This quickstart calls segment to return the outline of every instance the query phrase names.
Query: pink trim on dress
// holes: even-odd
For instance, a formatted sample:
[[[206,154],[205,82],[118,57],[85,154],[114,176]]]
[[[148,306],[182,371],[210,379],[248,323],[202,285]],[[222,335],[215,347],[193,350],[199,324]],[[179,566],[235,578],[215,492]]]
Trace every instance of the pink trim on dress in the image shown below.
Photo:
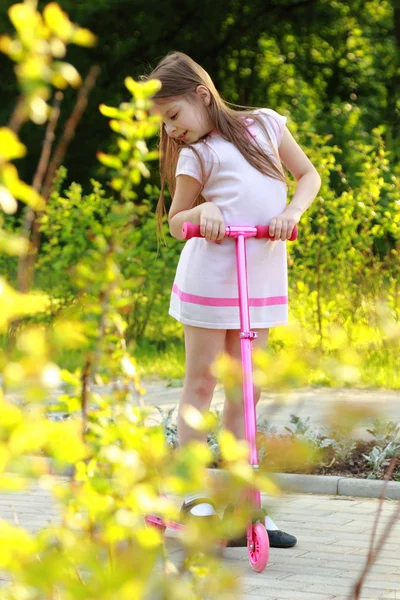
[[[181,301],[206,306],[229,307],[239,307],[239,298],[219,298],[202,296],[186,293],[180,290],[176,284],[174,283],[172,290],[179,298]],[[274,297],[258,298],[249,298],[249,306],[258,307],[264,306],[281,305],[287,304],[288,300],[287,296],[272,296]]]

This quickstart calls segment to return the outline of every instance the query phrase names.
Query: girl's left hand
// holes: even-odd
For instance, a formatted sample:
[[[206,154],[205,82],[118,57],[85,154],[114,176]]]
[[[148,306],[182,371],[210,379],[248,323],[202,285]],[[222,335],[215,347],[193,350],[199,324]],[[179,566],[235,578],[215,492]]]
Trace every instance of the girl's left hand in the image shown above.
[[[274,239],[271,241],[276,241],[280,240],[284,241],[290,238],[292,234],[294,227],[299,223],[301,215],[301,210],[297,208],[292,208],[288,206],[283,213],[271,219],[269,226],[269,230],[270,236]]]

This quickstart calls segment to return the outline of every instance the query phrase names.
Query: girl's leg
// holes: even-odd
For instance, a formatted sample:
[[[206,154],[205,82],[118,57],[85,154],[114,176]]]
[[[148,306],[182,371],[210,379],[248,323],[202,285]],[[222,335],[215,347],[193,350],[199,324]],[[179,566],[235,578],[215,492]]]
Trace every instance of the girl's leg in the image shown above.
[[[185,338],[186,370],[183,390],[181,395],[178,413],[178,437],[179,445],[183,445],[193,439],[206,442],[206,434],[196,431],[189,427],[183,418],[184,407],[190,404],[202,412],[208,412],[217,380],[211,372],[211,368],[217,357],[225,351],[225,344],[226,330],[208,329],[184,325]]]
[[[235,435],[237,439],[245,439],[244,418],[243,398],[238,399],[232,397],[229,390],[225,387],[225,393],[226,397],[224,407],[224,427],[228,429]],[[265,526],[268,532],[271,547],[293,547],[297,542],[295,536],[286,533],[280,530],[269,516],[265,516]],[[235,359],[241,361],[240,341],[239,330],[227,330],[225,352]],[[253,348],[265,348],[268,341],[269,329],[258,330],[258,337],[253,342]],[[254,394],[255,404],[257,404],[260,398],[261,392],[260,387],[254,386]],[[245,544],[245,537],[237,544],[240,545]]]
[[[206,443],[207,434],[191,429],[183,418],[184,408],[189,405],[193,406],[202,412],[208,411],[211,403],[216,382],[216,378],[211,371],[212,366],[218,356],[224,352],[225,344],[226,330],[207,329],[190,326],[184,326],[185,338],[186,368],[184,384],[178,411],[178,437],[179,445],[183,445],[192,440],[197,440]],[[205,485],[203,489],[194,494],[186,495],[181,511],[182,519],[189,513],[198,517],[213,517],[215,513],[214,507],[209,499]]]
[[[224,427],[233,433],[237,439],[245,439],[244,418],[244,409],[242,396],[234,398],[229,390],[225,386],[225,400],[223,417]],[[241,359],[240,340],[240,330],[227,330],[226,337],[225,352],[232,358],[236,360],[240,363]],[[253,348],[265,348],[268,340],[269,329],[262,329],[257,332],[258,336],[253,342]],[[260,398],[261,390],[258,386],[254,386],[254,396],[256,405]]]

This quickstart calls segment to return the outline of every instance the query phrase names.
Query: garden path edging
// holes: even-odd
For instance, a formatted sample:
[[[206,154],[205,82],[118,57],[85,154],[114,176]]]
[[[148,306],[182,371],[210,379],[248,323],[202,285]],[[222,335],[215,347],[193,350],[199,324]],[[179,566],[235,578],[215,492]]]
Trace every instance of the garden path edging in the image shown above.
[[[280,473],[271,473],[270,476],[284,492],[305,493],[313,494],[346,496],[372,498],[380,498],[384,481],[382,480],[376,480],[335,476]],[[386,488],[385,499],[394,500],[400,500],[400,482],[389,481]],[[228,476],[228,471],[221,469],[211,468],[207,470],[211,477],[221,481]],[[71,468],[66,468],[63,473],[57,472],[61,475],[66,476],[71,476]],[[46,456],[46,461],[53,472],[53,467],[54,461]]]
[[[272,473],[271,477],[283,491],[289,492],[319,494],[357,497],[376,498],[380,498],[385,481],[334,476],[298,474],[278,473]],[[386,488],[385,499],[396,500],[400,500],[400,482],[389,481]],[[226,477],[228,472],[221,469],[208,469],[211,477],[222,478]]]

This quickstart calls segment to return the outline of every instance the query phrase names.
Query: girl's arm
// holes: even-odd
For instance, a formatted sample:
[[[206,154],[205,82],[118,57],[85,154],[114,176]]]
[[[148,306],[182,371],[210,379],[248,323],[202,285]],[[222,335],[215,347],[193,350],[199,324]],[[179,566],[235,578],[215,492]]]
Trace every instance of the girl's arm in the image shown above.
[[[201,190],[201,185],[199,181],[190,176],[181,174],[176,179],[176,187],[168,218],[171,235],[178,239],[182,239],[182,226],[185,221],[190,222],[196,225],[200,225],[200,231],[207,241],[218,242],[224,238],[225,232],[225,225],[221,211],[213,202],[207,202],[191,209]]]
[[[200,224],[200,217],[201,205],[191,208],[199,195],[201,188],[201,183],[194,178],[187,175],[179,175],[176,179],[176,187],[172,202],[168,216],[168,221],[171,235],[178,239],[182,239],[182,226],[185,221],[196,224]]]
[[[297,181],[297,185],[292,200],[282,214],[272,219],[269,226],[271,235],[278,239],[284,240],[290,238],[294,225],[298,223],[302,215],[312,203],[316,196],[321,186],[321,178],[313,165],[301,148],[294,139],[289,130],[285,127],[281,143],[279,147],[279,154],[282,162]]]

